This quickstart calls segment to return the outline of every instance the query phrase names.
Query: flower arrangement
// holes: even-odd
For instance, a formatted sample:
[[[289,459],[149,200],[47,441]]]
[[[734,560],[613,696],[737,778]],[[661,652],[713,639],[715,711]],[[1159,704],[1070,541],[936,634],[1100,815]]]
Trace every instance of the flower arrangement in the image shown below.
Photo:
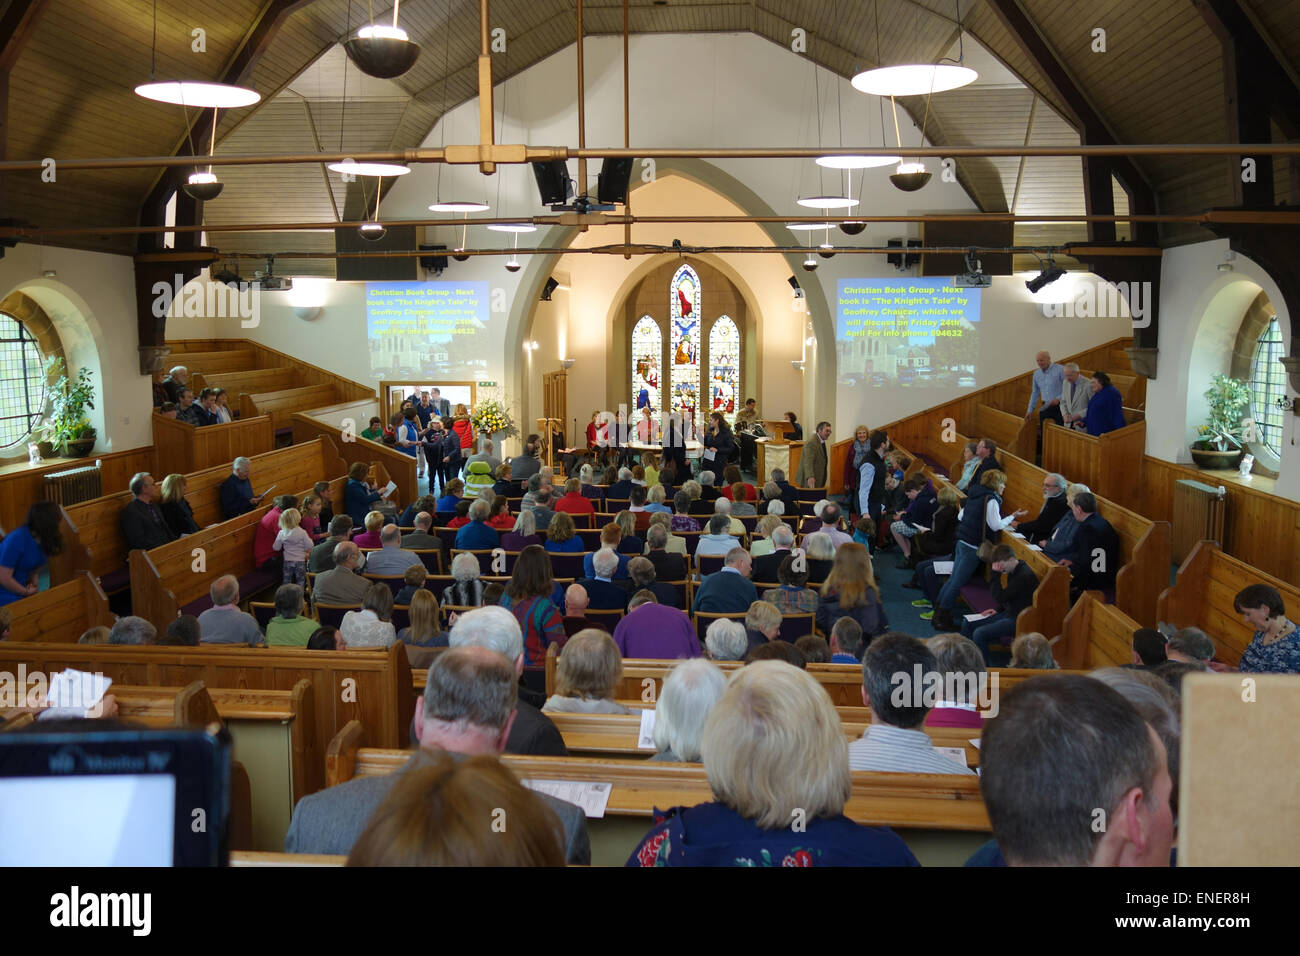
[[[1245,440],[1243,435],[1244,413],[1251,400],[1250,388],[1242,381],[1220,374],[1215,374],[1210,387],[1204,394],[1209,406],[1209,415],[1206,423],[1197,428],[1198,437],[1193,447],[1205,450],[1234,451],[1241,449]]]
[[[488,434],[503,433],[504,437],[513,437],[519,433],[504,405],[498,399],[486,399],[478,404],[471,415],[471,421],[477,432]]]

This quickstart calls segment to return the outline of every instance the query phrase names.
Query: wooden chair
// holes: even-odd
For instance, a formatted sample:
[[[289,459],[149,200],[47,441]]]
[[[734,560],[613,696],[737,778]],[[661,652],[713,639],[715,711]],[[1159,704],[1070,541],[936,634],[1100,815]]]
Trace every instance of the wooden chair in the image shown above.
[[[314,608],[317,619],[323,627],[326,626],[340,628],[345,614],[350,611],[357,611],[361,610],[361,605],[337,605],[317,603]]]
[[[404,629],[410,626],[410,610],[409,605],[395,605],[393,609],[392,617],[391,621],[396,631],[400,633]]]
[[[557,579],[564,578],[577,580],[585,577],[584,564],[586,553],[563,553],[553,552],[549,554],[553,577]]]
[[[678,600],[677,608],[688,612],[693,598],[693,583],[689,580],[681,580],[679,581],[669,581],[659,582],[674,587],[677,592]]]
[[[790,643],[793,643],[802,637],[816,634],[815,613],[783,613],[779,634],[780,639]]]
[[[612,635],[618,622],[626,615],[625,609],[614,609],[600,610],[588,609],[585,613],[586,619],[602,622],[606,630]]]
[[[373,582],[387,584],[395,597],[405,586],[405,580],[404,575],[380,575],[365,573],[361,576]]]
[[[414,554],[420,557],[429,574],[438,574],[443,573],[442,560],[442,554],[440,550],[426,549],[409,549]]]
[[[485,575],[490,574],[509,574],[513,572],[514,564],[518,557],[519,552],[503,552],[505,556],[505,566],[502,571],[493,567],[496,549],[471,550],[460,550],[454,549],[450,552],[453,561],[458,554],[470,554],[476,557],[479,563],[481,573]]]
[[[720,572],[725,563],[725,556],[721,555],[702,555],[696,554],[694,557],[695,565],[701,577]]]
[[[451,625],[449,618],[453,613],[458,614],[477,609],[473,606],[444,604],[439,607],[440,619],[443,625],[444,629],[450,629]]]
[[[270,621],[275,615],[275,607],[274,603],[255,602],[249,602],[249,611],[253,616],[264,634]]]

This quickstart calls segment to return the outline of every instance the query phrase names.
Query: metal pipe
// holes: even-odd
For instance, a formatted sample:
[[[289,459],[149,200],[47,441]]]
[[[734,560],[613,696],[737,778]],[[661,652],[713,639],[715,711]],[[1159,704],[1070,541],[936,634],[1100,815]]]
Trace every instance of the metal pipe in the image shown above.
[[[1300,225],[1300,211],[1240,210],[1213,210],[1197,214],[1061,215],[998,213],[943,213],[908,215],[875,215],[820,217],[798,216],[603,216],[604,221],[588,225],[624,226],[629,231],[632,224],[766,224],[845,222],[877,224],[1015,222],[1053,223],[1170,223],[1204,225],[1223,222],[1269,225]],[[0,238],[36,239],[77,235],[134,235],[201,232],[216,233],[327,231],[339,228],[357,228],[362,220],[349,221],[137,226],[96,226],[45,228],[13,226],[0,228]],[[388,227],[463,227],[469,224],[480,226],[526,221],[538,226],[563,225],[561,215],[546,215],[522,220],[518,217],[458,219],[385,220]]]
[[[632,247],[635,255],[668,255],[714,253],[719,254],[807,254],[811,250],[806,246],[686,246],[680,247],[639,244]],[[1063,246],[1024,246],[1002,247],[972,246],[940,246],[912,247],[908,253],[933,253],[964,254],[973,249],[978,253],[1074,255],[1069,250],[1074,245],[1085,259],[1089,256],[1084,250],[1093,248],[1092,244],[1082,242]],[[576,249],[570,247],[512,248],[457,251],[456,255],[481,256],[541,255],[563,255],[571,253],[623,255],[625,248],[621,242],[613,245]],[[276,259],[397,258],[428,256],[429,251],[409,250],[384,250],[359,252],[281,251],[274,253]],[[898,247],[836,247],[835,254],[898,254]],[[1158,247],[1138,247],[1116,252],[1133,256],[1158,257],[1164,252]],[[265,260],[269,253],[238,252],[223,254],[217,258]]]
[[[346,153],[342,152],[265,154],[236,154],[221,156],[165,156],[110,158],[55,159],[59,170],[86,170],[200,166],[310,164],[340,162],[350,158],[358,162],[481,164],[514,164],[573,159],[669,159],[690,158],[713,159],[799,159],[844,155],[884,155],[921,158],[1007,157],[1251,156],[1300,156],[1300,142],[1251,144],[1155,144],[1133,145],[920,147],[886,148],[870,146],[856,147],[690,148],[612,147],[596,148],[540,147],[521,144],[469,145]],[[41,172],[49,165],[46,159],[0,161],[0,173]]]

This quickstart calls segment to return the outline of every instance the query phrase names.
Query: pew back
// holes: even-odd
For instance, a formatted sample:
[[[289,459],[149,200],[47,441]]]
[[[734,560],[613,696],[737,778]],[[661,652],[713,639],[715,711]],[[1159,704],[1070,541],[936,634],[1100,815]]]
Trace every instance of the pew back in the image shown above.
[[[8,607],[11,618],[9,642],[75,643],[88,628],[99,626],[111,627],[116,617],[110,610],[106,596],[96,580],[86,572],[81,572],[68,582],[12,603]]]
[[[1105,604],[1099,591],[1088,591],[1081,596],[1065,619],[1063,635],[1055,651],[1063,667],[1088,670],[1101,667],[1121,666],[1132,661],[1133,634],[1141,626],[1116,606]]]

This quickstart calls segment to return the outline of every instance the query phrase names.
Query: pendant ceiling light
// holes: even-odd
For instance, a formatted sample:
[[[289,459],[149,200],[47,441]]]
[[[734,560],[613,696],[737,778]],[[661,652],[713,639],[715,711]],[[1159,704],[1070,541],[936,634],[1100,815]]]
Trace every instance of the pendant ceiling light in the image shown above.
[[[852,208],[858,201],[843,195],[823,194],[796,198],[796,203],[802,206],[822,210]],[[817,135],[819,148],[823,145],[821,128],[822,112],[820,102],[820,83],[816,63],[812,66],[815,91],[815,106],[817,118]],[[823,185],[819,176],[819,187]]]
[[[445,163],[439,163],[437,167],[435,190],[435,201],[428,206],[429,210],[435,212],[460,212],[465,213],[486,211],[491,207],[485,201],[463,200],[441,200],[441,176]],[[448,115],[447,78],[450,72],[449,52],[450,20],[451,15],[450,0],[446,4],[446,22],[443,29],[445,40],[443,73],[444,77],[439,125],[440,131],[440,147],[445,148],[446,131]]]
[[[328,169],[346,175],[372,177],[394,177],[408,174],[411,170],[408,166],[401,164],[374,162],[359,162],[349,159],[343,161],[329,164]]]
[[[959,47],[959,57],[955,62],[946,57],[933,64],[901,64],[876,68],[860,72],[850,80],[854,88],[871,95],[894,97],[931,94],[959,89],[979,79],[976,71],[963,65],[964,54],[960,10],[960,0],[956,0]],[[878,42],[877,63],[881,60]],[[879,35],[877,18],[877,40]]]
[[[361,71],[375,78],[390,79],[403,75],[414,65],[421,52],[419,45],[411,41],[405,31],[398,27],[398,16],[400,0],[394,1],[392,26],[377,26],[372,23],[358,31],[357,36],[344,42],[344,48],[348,56]]]
[[[521,222],[516,223],[495,223],[489,224],[486,228],[493,231],[512,233],[528,233],[535,232],[537,227],[531,223]]]
[[[900,161],[898,156],[834,155],[817,157],[815,161],[819,166],[832,169],[858,169],[873,168],[893,165]],[[842,106],[840,102],[840,84],[837,79],[836,89],[837,97],[837,113],[840,129],[840,145],[844,146]],[[882,146],[884,143],[883,113],[882,115]]]
[[[831,223],[820,223],[799,222],[797,223],[791,223],[787,224],[787,228],[792,231],[818,231],[829,227]]]
[[[147,99],[169,104],[198,108],[237,108],[252,105],[260,101],[262,95],[251,89],[227,84],[185,81],[152,82],[135,86],[135,93]]]
[[[358,232],[362,238],[371,241],[378,241],[386,235],[386,228],[379,219],[379,207],[382,182],[382,177],[376,180],[376,188],[374,212],[373,218],[362,223],[358,228]],[[362,184],[363,201],[364,199],[364,184]]]
[[[443,201],[439,200],[429,205],[428,210],[436,212],[476,212],[487,211],[490,207],[488,203],[472,201]]]

